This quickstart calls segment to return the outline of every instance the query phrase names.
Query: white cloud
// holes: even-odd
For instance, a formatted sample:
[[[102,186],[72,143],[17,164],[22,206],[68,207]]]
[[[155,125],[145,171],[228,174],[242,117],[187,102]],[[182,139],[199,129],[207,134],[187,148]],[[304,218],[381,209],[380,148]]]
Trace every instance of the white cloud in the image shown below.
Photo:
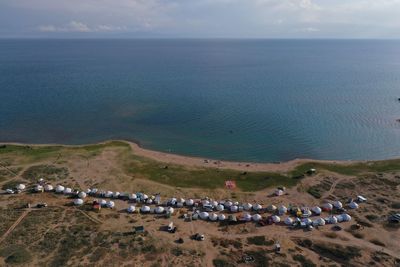
[[[107,32],[124,31],[128,29],[124,26],[100,25],[89,27],[87,24],[77,21],[74,20],[65,25],[57,27],[58,26],[50,25],[42,25],[37,28],[41,32],[57,32],[74,33],[103,32]]]

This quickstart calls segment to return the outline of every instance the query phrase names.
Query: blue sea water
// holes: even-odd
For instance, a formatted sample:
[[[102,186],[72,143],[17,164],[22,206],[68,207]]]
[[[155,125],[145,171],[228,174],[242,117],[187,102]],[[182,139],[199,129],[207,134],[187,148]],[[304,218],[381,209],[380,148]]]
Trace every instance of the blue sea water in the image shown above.
[[[143,147],[182,154],[230,160],[260,161],[282,161],[300,157],[320,159],[382,159],[400,156],[400,114],[400,41],[354,40],[0,40],[0,141],[9,142],[84,144],[110,139],[139,140]]]

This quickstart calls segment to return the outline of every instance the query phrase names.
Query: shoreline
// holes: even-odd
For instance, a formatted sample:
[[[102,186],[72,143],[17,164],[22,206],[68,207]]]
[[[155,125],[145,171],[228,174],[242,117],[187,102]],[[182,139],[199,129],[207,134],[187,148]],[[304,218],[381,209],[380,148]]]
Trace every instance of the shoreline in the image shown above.
[[[83,147],[93,145],[106,144],[113,141],[125,143],[129,145],[135,155],[151,159],[162,163],[180,165],[188,167],[206,168],[229,169],[238,171],[261,172],[287,172],[292,170],[299,165],[310,162],[319,163],[343,165],[348,165],[356,163],[362,163],[384,161],[379,159],[375,161],[367,160],[323,160],[300,158],[278,163],[271,163],[267,162],[263,163],[256,162],[234,161],[219,160],[201,157],[188,156],[170,153],[147,149],[142,147],[139,142],[114,139],[116,140],[109,140],[95,143],[78,145],[71,145],[51,143],[49,144],[33,144],[14,142],[0,142],[1,145],[13,145],[39,147],[53,146],[70,147]]]

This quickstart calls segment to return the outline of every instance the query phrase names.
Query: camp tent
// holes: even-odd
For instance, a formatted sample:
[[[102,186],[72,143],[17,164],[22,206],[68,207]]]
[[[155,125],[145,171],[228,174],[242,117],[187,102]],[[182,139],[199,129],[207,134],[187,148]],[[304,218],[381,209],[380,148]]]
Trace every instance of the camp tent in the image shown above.
[[[209,215],[209,213],[207,212],[200,212],[199,214],[200,218],[204,220],[208,219]]]
[[[149,206],[145,206],[145,205],[141,207],[140,210],[142,213],[149,213],[150,211],[150,207]]]
[[[85,198],[86,198],[87,194],[85,192],[81,191],[80,193],[79,191],[78,197],[82,199]]]
[[[111,198],[113,196],[113,192],[111,191],[106,191],[105,194],[106,199],[107,198]]]
[[[53,190],[53,186],[49,184],[47,184],[44,186],[44,190],[47,191],[52,191]]]
[[[112,201],[108,201],[107,203],[107,207],[112,209],[113,207],[114,209],[115,203]]]
[[[103,199],[101,200],[99,201],[101,202],[99,202],[102,207],[103,205],[103,207],[107,205],[107,201]]]
[[[35,192],[43,192],[44,191],[44,187],[41,185],[36,185],[34,188]]]
[[[57,184],[56,191],[58,193],[62,193],[64,190],[65,189],[64,186],[58,185]]]
[[[219,214],[218,216],[218,220],[220,221],[224,221],[226,218],[227,217],[223,214]]]
[[[262,206],[260,204],[256,204],[254,205],[253,206],[253,210],[258,211],[262,209]]]
[[[278,209],[279,216],[280,215],[282,215],[287,213],[287,208],[283,205],[281,205]]]
[[[186,199],[185,204],[188,206],[193,206],[194,204],[194,200],[192,199]]]
[[[275,215],[274,215],[271,217],[273,222],[275,223],[279,223],[281,220],[279,216]]]
[[[73,205],[83,205],[84,201],[82,199],[78,198],[79,199],[74,199],[73,203],[75,204]]]
[[[323,218],[319,218],[317,219],[312,222],[313,226],[321,226],[325,225],[325,220]]]
[[[285,224],[288,225],[293,225],[293,219],[289,217],[287,217],[284,221]]]
[[[252,220],[257,222],[261,220],[262,218],[263,217],[259,214],[256,214],[252,215]]]
[[[23,190],[27,187],[23,184],[18,184],[16,187],[17,190]]]
[[[267,206],[267,211],[272,212],[276,210],[278,208],[274,205],[271,204]]]
[[[120,196],[120,192],[116,191],[118,192],[114,192],[113,194],[113,198],[118,198]]]
[[[209,219],[212,221],[216,221],[218,219],[218,215],[214,213],[212,213],[209,215]]]
[[[246,203],[243,205],[243,209],[247,211],[251,210],[253,206],[251,203]]]
[[[343,206],[343,204],[339,201],[335,201],[334,203],[333,201],[333,206],[337,209],[341,209]]]
[[[319,215],[321,214],[322,210],[320,207],[316,206],[312,208],[311,211],[316,214]]]
[[[71,194],[72,193],[72,189],[67,187],[67,188],[64,189],[63,193],[66,194]]]
[[[135,212],[136,208],[136,207],[132,205],[128,207],[127,210],[128,213],[132,213]]]
[[[155,209],[155,213],[160,214],[164,212],[164,208],[160,206],[157,206]]]
[[[216,207],[216,210],[219,211],[223,211],[224,209],[224,205],[220,204],[219,203]]]
[[[237,212],[238,210],[238,206],[234,205],[230,207],[230,211],[233,212]]]
[[[133,193],[132,193],[128,195],[129,200],[136,200],[137,199],[137,195]]]
[[[349,204],[349,208],[354,209],[356,209],[360,206],[355,202],[350,202]]]
[[[226,208],[230,208],[233,204],[231,201],[226,201],[224,204],[224,205]]]
[[[323,203],[322,210],[327,211],[331,211],[333,209],[333,205],[330,203],[325,203],[324,205]]]

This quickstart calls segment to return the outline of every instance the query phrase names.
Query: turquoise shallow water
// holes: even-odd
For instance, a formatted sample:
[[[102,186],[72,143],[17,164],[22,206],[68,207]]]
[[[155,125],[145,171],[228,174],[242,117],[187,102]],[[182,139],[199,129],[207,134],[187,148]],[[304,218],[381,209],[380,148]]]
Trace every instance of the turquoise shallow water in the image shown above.
[[[400,123],[396,122],[400,114],[400,41],[344,40],[0,40],[0,141],[16,141],[34,143],[57,143],[74,144],[91,143],[108,139],[138,140],[147,148],[183,154],[231,160],[262,161],[282,161],[300,157],[323,159],[382,159],[400,156]]]

